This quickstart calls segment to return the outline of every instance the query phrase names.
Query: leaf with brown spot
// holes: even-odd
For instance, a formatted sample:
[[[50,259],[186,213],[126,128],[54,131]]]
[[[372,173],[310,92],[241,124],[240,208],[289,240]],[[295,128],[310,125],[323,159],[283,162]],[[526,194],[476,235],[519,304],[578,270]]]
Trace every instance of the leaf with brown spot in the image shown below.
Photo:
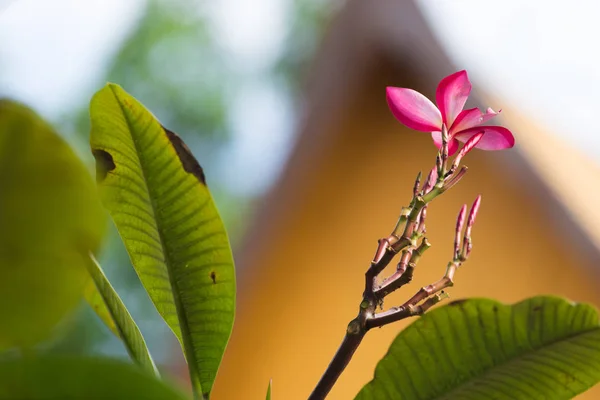
[[[187,146],[179,136],[173,132],[163,127],[180,160],[185,171],[194,175],[202,184],[206,185],[206,181],[204,173],[202,168],[191,152]]]
[[[235,305],[235,277],[234,264],[226,231],[205,181],[202,169],[182,140],[172,132],[162,127],[158,120],[135,99],[117,85],[109,84],[95,95],[91,103],[91,149],[109,154],[114,166],[99,183],[102,200],[112,217],[124,242],[135,270],[159,312],[178,338],[184,350],[189,367],[193,387],[198,397],[209,394],[232,329]],[[106,164],[106,156],[101,152],[100,163]]]
[[[115,169],[115,165],[112,157],[109,153],[104,150],[100,149],[94,149],[92,152],[94,157],[96,161],[96,178],[97,182],[101,182],[105,179],[107,174]]]

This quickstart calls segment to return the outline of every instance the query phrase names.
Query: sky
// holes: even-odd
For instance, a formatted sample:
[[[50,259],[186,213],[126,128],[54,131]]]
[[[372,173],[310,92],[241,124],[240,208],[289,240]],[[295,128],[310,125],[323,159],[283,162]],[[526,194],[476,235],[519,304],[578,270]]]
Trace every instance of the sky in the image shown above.
[[[108,63],[143,12],[145,0],[0,0],[0,95],[12,97],[29,105],[50,121],[57,121],[65,111],[88,100],[83,97],[105,72]],[[221,0],[217,2],[200,1],[200,5],[208,14],[225,59],[237,74],[250,76],[237,88],[238,94],[229,106],[232,139],[222,151],[222,160],[215,168],[215,175],[234,195],[255,196],[262,194],[276,179],[291,149],[293,124],[291,105],[280,87],[266,76],[266,70],[275,60],[282,48],[289,23],[289,1],[263,0],[255,2],[241,2],[237,0]]]
[[[595,118],[600,105],[600,47],[595,43],[600,34],[600,25],[595,19],[600,13],[600,3],[593,0],[572,0],[567,9],[563,0],[545,1],[417,0],[438,37],[458,66],[467,69],[475,84],[520,106],[525,113],[538,120],[600,162],[600,136]],[[51,121],[81,99],[81,94],[89,91],[88,85],[100,76],[112,54],[140,16],[144,0],[0,0],[0,93],[25,101]],[[227,58],[240,74],[254,74],[257,78],[240,89],[240,96],[232,106],[233,142],[228,146],[237,169],[244,169],[257,178],[253,181],[232,173],[230,185],[243,193],[257,194],[264,191],[275,178],[289,151],[292,140],[291,127],[292,112],[275,85],[260,73],[274,58],[281,49],[290,17],[288,0],[225,0],[215,1],[197,0],[209,10],[215,30]]]
[[[3,95],[11,96],[32,106],[45,117],[52,119],[79,99],[79,95],[85,91],[86,86],[104,71],[112,53],[117,51],[115,44],[123,39],[142,10],[143,0],[88,0],[84,1],[74,0],[0,0],[0,89]]]

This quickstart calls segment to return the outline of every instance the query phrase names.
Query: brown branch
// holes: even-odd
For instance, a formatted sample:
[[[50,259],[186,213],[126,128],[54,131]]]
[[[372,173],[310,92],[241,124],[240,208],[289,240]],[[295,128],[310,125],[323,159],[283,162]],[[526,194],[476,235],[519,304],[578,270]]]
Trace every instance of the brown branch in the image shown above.
[[[367,329],[373,329],[371,328],[381,327],[390,323],[398,321],[407,318],[418,315],[416,312],[418,310],[414,307],[393,307],[387,311],[380,313],[376,314],[374,317],[369,319],[367,323]]]
[[[386,279],[382,283],[373,293],[380,299],[388,295],[398,289],[407,284],[412,280],[414,269],[419,260],[422,255],[431,245],[425,237],[419,246],[413,250],[405,250],[397,268],[396,272]]]
[[[460,263],[453,261],[448,264],[448,266],[445,275],[441,279],[434,283],[427,286],[423,287],[412,297],[401,306],[404,307],[414,306],[424,300],[428,297],[441,291],[446,288],[453,286],[454,283],[453,280],[456,269],[460,266]]]
[[[364,298],[368,298],[372,296],[377,277],[390,262],[392,260],[396,253],[391,246],[389,238],[379,239],[378,249],[377,249],[373,260],[369,268],[365,274],[365,289],[363,295]]]
[[[374,316],[367,321],[367,325],[368,329],[379,327],[407,318],[424,314],[429,308],[448,297],[448,295],[443,291],[442,291],[429,298],[419,305],[411,305],[391,308],[391,309],[385,312],[379,313]]]
[[[442,147],[436,159],[436,165],[430,172],[420,191],[421,174],[419,172],[413,187],[412,199],[408,207],[403,207],[397,222],[390,236],[380,239],[375,254],[365,275],[365,288],[357,317],[349,323],[344,339],[322,377],[309,397],[309,400],[319,400],[324,399],[348,364],[368,330],[406,318],[421,314],[446,297],[443,289],[452,286],[455,272],[468,256],[472,247],[470,233],[479,205],[480,197],[476,200],[471,209],[462,243],[459,243],[464,223],[466,209],[461,210],[457,224],[457,232],[455,236],[453,260],[448,265],[445,274],[440,280],[422,288],[400,307],[395,307],[383,312],[376,313],[376,309],[386,296],[410,282],[417,264],[423,254],[431,245],[424,236],[427,205],[438,196],[459,182],[468,169],[464,166],[455,174],[458,163],[447,171],[449,136],[444,126],[442,132]],[[397,254],[401,255],[395,272],[377,286],[378,277]]]
[[[348,326],[346,334],[341,344],[329,365],[311,394],[308,399],[311,400],[323,399],[328,394],[339,377],[350,361],[367,331],[360,329],[358,320],[352,320]]]

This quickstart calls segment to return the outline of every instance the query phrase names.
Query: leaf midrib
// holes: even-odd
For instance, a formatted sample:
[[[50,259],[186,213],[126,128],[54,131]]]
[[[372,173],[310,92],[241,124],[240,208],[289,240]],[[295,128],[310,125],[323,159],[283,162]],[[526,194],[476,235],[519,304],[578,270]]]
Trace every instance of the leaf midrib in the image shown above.
[[[199,373],[194,346],[188,331],[188,321],[182,301],[180,297],[177,282],[174,278],[169,267],[170,263],[169,253],[167,249],[159,221],[156,216],[156,206],[152,191],[148,185],[147,175],[145,166],[140,157],[141,152],[135,136],[133,133],[133,126],[119,97],[111,85],[111,90],[119,106],[124,119],[126,123],[136,151],[136,155],[140,164],[144,184],[148,193],[153,216],[159,236],[161,246],[165,260],[165,265],[176,309],[179,322],[179,329],[185,350],[185,354],[191,374],[192,385],[197,386],[199,394],[204,397],[202,387],[199,378]],[[169,325],[172,331],[174,329]],[[163,127],[159,128],[164,131]]]

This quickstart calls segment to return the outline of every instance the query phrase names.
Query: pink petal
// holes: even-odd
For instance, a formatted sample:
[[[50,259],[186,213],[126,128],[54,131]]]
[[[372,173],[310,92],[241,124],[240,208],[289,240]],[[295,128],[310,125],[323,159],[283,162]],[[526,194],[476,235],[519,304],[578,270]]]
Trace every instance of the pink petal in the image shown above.
[[[501,111],[495,112],[492,108],[488,107],[485,114],[482,114],[482,120],[481,124],[485,123],[493,118],[498,115]]]
[[[436,99],[437,105],[441,112],[443,121],[446,123],[446,126],[451,127],[455,119],[462,110],[471,91],[471,84],[468,78],[466,70],[462,70],[442,79],[437,88],[436,95]]]
[[[470,109],[461,111],[455,120],[450,130],[451,135],[460,133],[460,132],[473,127],[478,126],[488,121],[499,114],[500,111],[496,112],[490,108],[487,109],[485,115],[477,108]]]
[[[485,132],[482,138],[475,147],[484,150],[500,150],[514,147],[515,141],[513,135],[508,129],[498,126],[481,126],[468,129],[458,133],[453,137],[463,142],[467,141],[471,137],[479,132]]]
[[[477,108],[471,108],[473,109],[464,110],[459,113],[449,131],[450,134],[452,135],[466,129],[480,125],[482,123],[483,119],[481,111]]]
[[[442,120],[441,113],[431,101],[421,94],[411,89],[391,87],[386,87],[386,93],[387,101],[390,109],[395,117],[403,124],[412,129],[427,132],[440,130],[442,125]]]
[[[448,154],[452,155],[458,150],[459,144],[456,138],[451,138],[449,143]],[[441,133],[442,132],[438,131],[436,132],[432,132],[432,136],[434,143],[438,149],[442,147],[442,140]]]
[[[485,123],[500,113],[500,111],[496,112],[489,107],[484,114],[477,108],[470,108],[470,109],[461,111],[458,115],[454,121],[454,123],[450,129],[450,135],[453,135],[465,130]]]

